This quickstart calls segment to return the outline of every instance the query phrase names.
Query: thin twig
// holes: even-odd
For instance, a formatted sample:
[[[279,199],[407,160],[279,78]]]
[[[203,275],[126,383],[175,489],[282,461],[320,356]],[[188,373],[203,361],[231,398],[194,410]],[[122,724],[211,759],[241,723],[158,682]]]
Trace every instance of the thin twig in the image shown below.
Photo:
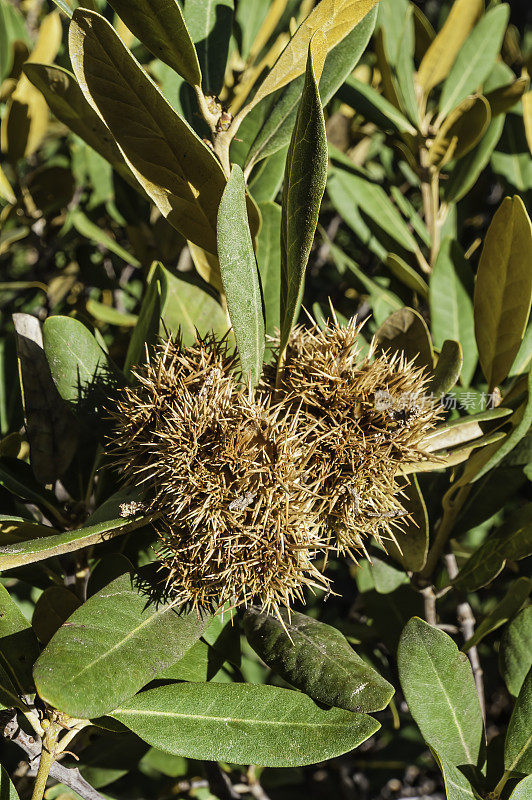
[[[434,591],[434,587],[431,585],[420,590],[424,600],[424,612],[425,620],[431,625],[435,626],[437,622],[436,605],[436,596]]]
[[[239,800],[239,795],[235,790],[228,775],[222,769],[218,763],[214,761],[203,761],[204,767],[211,792],[221,800]]]
[[[478,654],[477,647],[473,646],[467,652],[471,665],[473,673],[483,719],[486,723],[486,713],[483,678],[483,672]],[[465,598],[457,605],[457,617],[460,627],[461,632],[465,642],[473,636],[475,627],[475,619],[470,605]],[[445,561],[450,580],[455,578],[458,573],[456,558],[453,553],[445,555]]]
[[[36,767],[40,759],[41,743],[21,729],[18,723],[16,712],[12,711],[0,712],[0,733],[2,737],[15,743],[25,752],[29,764],[32,769]],[[74,790],[85,800],[104,800],[103,796],[96,791],[82,776],[77,768],[67,768],[56,762],[50,767],[49,776],[55,780]]]

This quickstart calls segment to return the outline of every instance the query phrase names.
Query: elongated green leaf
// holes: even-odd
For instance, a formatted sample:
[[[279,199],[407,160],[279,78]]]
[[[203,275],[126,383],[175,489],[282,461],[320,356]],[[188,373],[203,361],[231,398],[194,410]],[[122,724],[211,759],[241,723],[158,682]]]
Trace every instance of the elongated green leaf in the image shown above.
[[[140,191],[141,187],[126,164],[119,148],[106,126],[85,98],[74,76],[68,71],[58,66],[34,63],[25,63],[24,72],[33,85],[43,94],[52,113],[73,132],[79,136],[91,147],[110,163],[117,172]]]
[[[529,596],[532,589],[532,580],[521,576],[517,581],[513,582],[503,598],[496,606],[481,622],[476,629],[472,637],[467,640],[461,649],[466,652],[477,644],[489,634],[503,625],[517,613]]]
[[[0,541],[5,545],[40,537],[55,534],[56,532],[52,527],[27,520],[21,517],[10,517],[6,515],[0,515]]]
[[[532,667],[532,651],[530,647],[530,641],[532,641],[532,605],[528,605],[520,611],[508,625],[505,630],[502,637],[499,650],[499,669],[504,679],[509,692],[516,698],[519,693],[527,674]]]
[[[228,310],[236,340],[243,374],[251,380],[253,386],[259,381],[262,369],[265,341],[261,291],[257,266],[246,210],[245,182],[241,167],[234,165],[221,201],[218,217],[218,250],[221,274],[226,297]]]
[[[453,447],[470,441],[483,435],[485,431],[481,423],[494,421],[508,416],[512,410],[502,407],[498,407],[476,414],[451,420],[442,425],[438,426],[424,438],[424,445],[429,452]]]
[[[477,274],[474,298],[475,331],[481,365],[491,390],[506,377],[518,350],[525,331],[532,299],[532,271],[529,264],[529,255],[532,250],[532,226],[523,202],[519,196],[505,198],[492,220],[486,236]]]
[[[316,33],[323,34],[326,39],[326,51],[330,50],[345,38],[348,34],[376,5],[377,0],[322,0],[303,22],[259,88],[251,104],[256,105],[260,100],[284,86],[304,72],[310,43]]]
[[[505,741],[504,762],[506,770],[526,775],[532,773],[532,670],[530,670],[521,687],[509,724]]]
[[[462,379],[465,386],[470,385],[478,359],[474,330],[473,301],[474,281],[472,271],[457,242],[448,236],[442,243],[430,279],[430,298],[433,342],[437,348],[441,348],[446,339],[452,339],[461,343],[464,361],[462,371]]]
[[[478,796],[474,791],[469,781],[462,771],[454,765],[442,759],[436,751],[431,748],[431,751],[442,773],[444,781],[446,796],[447,800],[477,800]]]
[[[133,266],[140,267],[141,265],[138,259],[121,246],[110,236],[103,230],[89,219],[81,210],[77,209],[69,214],[69,221],[80,234],[90,241],[101,246],[107,250],[114,253],[127,263]]]
[[[401,487],[404,495],[401,499],[402,506],[410,513],[406,523],[393,532],[396,541],[386,542],[386,549],[389,555],[401,564],[405,570],[420,571],[424,566],[427,558],[429,539],[429,526],[427,510],[416,476],[411,476],[405,486]]]
[[[245,612],[244,627],[248,641],[263,661],[286,681],[318,702],[352,711],[370,712],[385,708],[393,694],[393,687],[360,658],[337,629],[299,613],[281,611],[281,620],[254,607]]]
[[[178,116],[121,41],[107,21],[96,13],[79,8],[74,13],[70,29],[70,52],[75,74],[86,98],[108,126],[133,173],[164,216],[187,238],[211,252],[216,252],[216,217],[225,182],[223,171],[215,156],[182,118]]]
[[[421,62],[417,78],[419,84],[426,93],[447,77],[463,44],[474,25],[477,18],[483,13],[483,0],[455,0],[445,23],[441,30],[431,44]]]
[[[448,202],[457,202],[465,196],[475,184],[479,177],[486,167],[497,144],[502,134],[504,123],[504,115],[500,115],[491,121],[485,133],[474,149],[456,162],[444,186],[444,196]]]
[[[133,530],[146,524],[148,520],[142,513],[138,515],[110,520],[78,529],[0,547],[0,572],[36,562],[55,556],[60,555],[98,544],[114,537]]]
[[[184,13],[186,22],[192,38],[196,46],[197,54],[203,75],[203,89],[218,95],[223,85],[233,20],[234,6],[234,0],[185,0]]]
[[[401,22],[401,31],[398,44],[397,58],[395,66],[399,88],[406,112],[410,120],[416,125],[420,124],[420,114],[414,81],[414,37],[413,6],[409,3]]]
[[[474,591],[486,585],[498,575],[504,567],[507,560],[518,560],[532,553],[532,504],[528,504],[514,513],[507,521],[493,533],[489,535],[487,539],[462,568],[454,580],[454,584],[458,588],[470,591]]]
[[[114,306],[109,305],[90,298],[86,304],[87,313],[99,321],[111,325],[130,328],[135,327],[138,322],[138,316],[135,314],[131,314],[120,310]]]
[[[177,0],[111,0],[110,4],[133,34],[158,58],[171,67],[192,85],[199,85],[201,81],[201,74],[197,55]]]
[[[442,345],[441,349],[431,382],[430,387],[435,396],[440,396],[445,394],[453,388],[459,379],[462,370],[463,360],[462,348],[459,342],[452,340],[445,340]]]
[[[19,706],[20,702],[17,698],[33,690],[32,671],[33,664],[39,653],[38,643],[29,623],[11,598],[6,588],[0,584],[0,704],[4,707]]]
[[[461,49],[446,80],[442,90],[439,108],[439,118],[444,119],[468,94],[472,93],[483,84],[491,71],[501,48],[504,35],[508,23],[510,10],[508,4],[501,4],[488,11],[472,31]]]
[[[350,75],[338,94],[343,101],[369,121],[374,123],[384,130],[394,132],[415,134],[415,129],[405,116],[383,96],[370,86]]]
[[[410,252],[415,252],[419,249],[416,241],[397,210],[386,194],[383,188],[359,176],[345,170],[334,169],[334,184],[340,186],[347,203],[357,206],[396,242]],[[328,193],[336,191],[331,186],[332,182],[329,180]]]
[[[323,65],[322,41],[319,37],[312,40],[309,46],[306,76],[302,97],[287,157],[283,194],[281,228],[281,300],[280,307],[281,329],[281,350],[285,347],[298,315],[304,286],[305,273],[317,223],[320,206],[327,179],[327,151],[325,125],[315,70],[317,66],[316,60],[320,61],[319,68]]]
[[[35,477],[41,484],[53,484],[70,466],[78,444],[79,433],[77,423],[68,407],[62,400],[53,380],[43,347],[43,337],[39,321],[29,314],[18,313],[13,315],[13,321],[15,326],[20,379],[24,406],[25,427],[30,447],[30,460]]]
[[[371,296],[372,300],[373,311],[377,321],[380,321],[376,313],[375,308],[378,304],[385,318],[392,312],[400,310],[403,306],[402,301],[394,294],[366,275],[363,269],[345,254],[333,243],[329,243],[331,254],[334,261],[342,271],[347,267],[354,275]]]
[[[280,92],[272,107],[268,106],[267,111],[261,112],[262,103],[257,106],[246,119],[244,125],[257,113],[260,114],[258,131],[256,130],[245,161],[247,167],[275,152],[289,143],[296,118],[297,110],[304,84],[304,78],[302,74]],[[375,25],[376,9],[374,7],[348,35],[327,54],[319,84],[320,97],[324,106],[328,103],[355,67],[366,47]]]
[[[395,276],[400,281],[423,297],[427,298],[429,293],[429,287],[423,278],[408,264],[399,256],[392,253],[387,255],[386,266]]]
[[[34,677],[39,695],[56,708],[78,718],[88,718],[105,714],[130,697],[158,673],[177,661],[201,635],[208,622],[208,614],[199,615],[195,608],[188,612],[181,611],[144,593],[138,580],[127,574],[116,579],[88,600],[74,612],[55,634],[35,664]]]
[[[280,251],[281,207],[275,203],[269,202],[261,205],[262,225],[258,240],[257,260],[263,293],[265,316],[265,335],[273,336],[280,327]]]
[[[321,710],[311,699],[300,693],[272,686],[242,684],[184,683],[147,690],[113,712],[113,716],[150,744],[167,752],[187,757],[271,766],[294,766],[314,763],[351,750],[375,732],[379,726],[371,717],[337,709]]]
[[[10,779],[7,771],[4,766],[0,765],[0,795],[2,798],[2,800],[19,800],[19,796],[13,784]]]
[[[264,160],[261,163],[254,172],[249,184],[249,190],[256,203],[261,206],[276,199],[281,189],[284,176],[288,147],[284,147]]]
[[[481,711],[469,660],[458,650],[451,637],[414,616],[404,628],[399,644],[397,657],[401,685],[412,715],[420,728],[426,742],[446,761],[455,766],[464,765],[477,765],[483,737],[483,725]]]

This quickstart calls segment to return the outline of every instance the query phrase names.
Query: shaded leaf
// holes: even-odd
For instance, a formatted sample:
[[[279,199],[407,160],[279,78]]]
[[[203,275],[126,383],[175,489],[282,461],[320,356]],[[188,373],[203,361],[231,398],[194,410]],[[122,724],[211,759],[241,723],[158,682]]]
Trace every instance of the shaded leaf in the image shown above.
[[[455,163],[449,176],[444,186],[444,197],[449,202],[457,202],[465,196],[475,184],[481,174],[489,163],[492,154],[502,134],[504,123],[504,116],[500,115],[491,121],[481,140],[469,153]]]
[[[19,796],[13,784],[10,779],[7,771],[4,766],[0,765],[0,797],[4,800],[19,800]]]
[[[461,374],[463,362],[463,356],[461,344],[453,340],[444,340],[441,349],[431,382],[430,387],[435,396],[440,396],[450,391],[456,384]]]
[[[352,711],[371,712],[385,708],[393,694],[393,687],[377,672],[360,658],[337,629],[302,614],[280,610],[280,619],[254,606],[245,612],[244,627],[247,639],[255,651],[265,663],[286,681],[318,702]]]
[[[430,297],[433,344],[438,348],[442,347],[446,339],[456,340],[460,343],[463,355],[462,380],[465,386],[469,386],[473,377],[478,359],[474,328],[473,305],[474,277],[470,266],[457,242],[450,237],[446,237],[440,247],[430,280]]]
[[[484,542],[468,560],[459,572],[453,582],[457,588],[469,591],[474,591],[486,585],[498,575],[504,567],[507,560],[518,560],[527,556],[532,553],[532,504],[529,503],[512,514],[507,521],[494,532],[490,534]]]
[[[424,567],[427,558],[429,539],[429,524],[426,506],[416,476],[407,479],[406,485],[401,487],[403,493],[401,503],[409,515],[406,521],[394,531],[395,541],[386,542],[386,550],[389,555],[401,564],[407,570],[418,572]]]
[[[430,338],[426,324],[420,314],[411,308],[403,308],[390,315],[384,323],[380,326],[375,335],[376,340],[380,349],[392,353],[402,351],[409,361],[415,359],[415,367],[425,367],[432,371],[433,361],[433,353]]]
[[[407,133],[415,135],[415,129],[408,119],[385,98],[369,85],[350,75],[338,94],[344,102],[352,107],[355,112],[365,117],[368,121],[373,122],[381,129],[392,132]]]
[[[505,198],[493,218],[486,235],[477,273],[474,297],[475,330],[481,366],[488,382],[490,391],[506,377],[518,350],[525,331],[532,299],[532,274],[528,260],[532,247],[532,226],[521,197]]]
[[[499,650],[499,668],[510,694],[517,698],[527,674],[532,667],[532,652],[530,646],[532,639],[532,605],[528,605],[519,612],[507,626],[501,639]]]
[[[386,259],[386,265],[390,271],[399,280],[414,291],[421,295],[422,297],[427,298],[429,293],[429,287],[424,279],[408,264],[399,256],[389,253]]]
[[[197,55],[177,0],[111,0],[110,4],[133,34],[159,59],[172,68],[192,85],[199,85],[201,81],[201,74]]]
[[[182,118],[177,115],[104,18],[93,12],[79,8],[74,13],[70,29],[70,53],[75,74],[86,98],[108,126],[134,175],[168,221],[187,238],[212,252],[216,252],[216,215],[225,183],[224,173],[215,156]]]
[[[504,754],[504,764],[506,770],[526,775],[532,773],[532,728],[531,724],[532,716],[532,670],[530,670],[524,681],[515,704],[506,735]]]
[[[201,635],[208,622],[208,615],[199,615],[195,609],[186,612],[156,600],[143,592],[136,580],[127,574],[116,579],[88,600],[74,612],[55,634],[35,664],[34,678],[40,696],[55,707],[75,717],[84,719],[105,714],[130,697],[158,673],[177,661]]]
[[[325,125],[317,81],[323,62],[323,37],[315,37],[309,44],[306,77],[296,122],[287,156],[282,205],[281,232],[281,286],[280,309],[281,331],[281,352],[285,348],[293,326],[297,320],[304,286],[305,273],[317,223],[320,206],[327,179],[327,150]]]
[[[479,142],[488,128],[491,118],[489,103],[482,95],[472,95],[461,102],[448,116],[439,129],[429,149],[428,161],[438,169],[442,168],[453,159],[457,160],[468,154]]]
[[[51,586],[44,591],[37,601],[32,619],[32,626],[35,633],[42,644],[47,644],[56,631],[81,604],[76,595],[64,586]]]
[[[0,583],[0,703],[5,707],[20,706],[19,697],[33,690],[32,670],[33,664],[39,653],[39,647],[31,626],[10,596],[6,588]]]
[[[490,105],[492,118],[498,115],[506,113],[514,107],[522,97],[527,90],[529,83],[528,77],[521,77],[511,83],[503,85],[489,92],[485,92],[485,96]]]
[[[272,202],[261,204],[262,225],[258,240],[257,261],[262,286],[265,315],[265,332],[267,336],[273,336],[280,326],[280,252],[281,209],[279,205]]]
[[[460,652],[450,636],[414,616],[403,630],[399,644],[397,657],[401,685],[411,713],[419,727],[426,742],[446,761],[455,766],[477,764],[483,739],[483,725],[481,711],[469,660],[465,654]]]
[[[12,316],[16,332],[17,351],[24,409],[25,426],[30,448],[30,460],[35,477],[41,484],[53,484],[70,466],[78,444],[78,427],[73,415],[62,399],[54,383],[43,347],[43,337],[38,319],[29,314],[17,313]]]
[[[481,622],[476,628],[473,636],[468,639],[461,649],[466,652],[477,644],[489,634],[506,623],[509,619],[517,613],[528,597],[532,589],[532,580],[523,577],[513,582],[503,598],[495,607]]]
[[[192,758],[228,761],[234,763],[251,763],[263,766],[297,766],[323,760],[351,750],[374,733],[380,725],[370,717],[338,709],[322,710],[305,694],[267,685],[205,683],[182,683],[161,687],[143,692],[111,714],[150,744],[167,752]]]
[[[450,420],[443,424],[435,427],[423,440],[425,449],[430,452],[453,447],[470,441],[484,435],[486,426],[482,426],[482,422],[492,422],[507,416],[511,413],[511,409],[499,407],[475,414]]]
[[[234,0],[185,0],[184,13],[187,26],[193,40],[203,75],[203,89],[218,95],[222,89],[223,85],[233,20],[234,6]],[[122,0],[126,3],[130,0]]]
[[[241,167],[234,165],[221,201],[218,216],[218,250],[221,274],[227,301],[228,310],[236,340],[243,374],[255,385],[259,381],[262,369],[264,349],[264,323],[261,291],[256,260],[246,210],[245,183]]]

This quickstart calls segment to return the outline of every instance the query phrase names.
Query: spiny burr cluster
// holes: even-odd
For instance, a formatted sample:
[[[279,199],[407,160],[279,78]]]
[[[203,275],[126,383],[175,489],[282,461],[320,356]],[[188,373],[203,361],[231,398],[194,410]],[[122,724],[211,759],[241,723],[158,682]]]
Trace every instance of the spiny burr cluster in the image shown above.
[[[421,402],[427,381],[422,371],[400,357],[374,353],[362,358],[356,347],[359,330],[353,320],[347,327],[295,329],[276,386],[275,367],[268,368],[255,391],[239,383],[235,360],[224,342],[209,336],[186,348],[176,339],[161,343],[150,360],[136,372],[136,384],[126,389],[113,415],[116,423],[110,453],[127,482],[146,485],[148,512],[158,516],[157,526],[162,542],[161,553],[171,594],[178,603],[248,605],[257,600],[275,612],[303,596],[304,587],[328,589],[328,580],[321,571],[331,550],[355,554],[364,548],[364,539],[371,535],[382,539],[393,535],[391,526],[405,517],[395,478],[402,464],[426,459],[420,442],[439,416],[432,403]]]

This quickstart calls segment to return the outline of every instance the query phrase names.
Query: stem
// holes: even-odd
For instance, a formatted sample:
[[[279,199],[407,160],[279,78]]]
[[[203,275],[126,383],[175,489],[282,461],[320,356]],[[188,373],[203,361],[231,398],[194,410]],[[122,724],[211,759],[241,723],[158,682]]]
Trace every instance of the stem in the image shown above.
[[[31,800],[42,800],[46,789],[46,785],[50,774],[50,771],[55,761],[55,746],[59,730],[57,726],[52,723],[46,732],[42,742],[42,748],[40,754],[38,771],[36,777]]]
[[[471,487],[467,485],[460,487],[455,499],[451,500],[452,494],[448,492],[444,501],[444,512],[439,525],[437,529],[434,541],[429,551],[425,567],[419,572],[419,577],[428,580],[432,575],[447,543],[458,515],[470,491]],[[451,487],[451,492],[454,493],[454,487]]]
[[[495,798],[499,798],[508,780],[511,777],[512,771],[507,769],[504,773],[501,779],[491,794]]]
[[[430,625],[435,626],[437,622],[436,607],[436,597],[433,586],[429,585],[421,591],[424,601],[424,613],[425,619]]]

